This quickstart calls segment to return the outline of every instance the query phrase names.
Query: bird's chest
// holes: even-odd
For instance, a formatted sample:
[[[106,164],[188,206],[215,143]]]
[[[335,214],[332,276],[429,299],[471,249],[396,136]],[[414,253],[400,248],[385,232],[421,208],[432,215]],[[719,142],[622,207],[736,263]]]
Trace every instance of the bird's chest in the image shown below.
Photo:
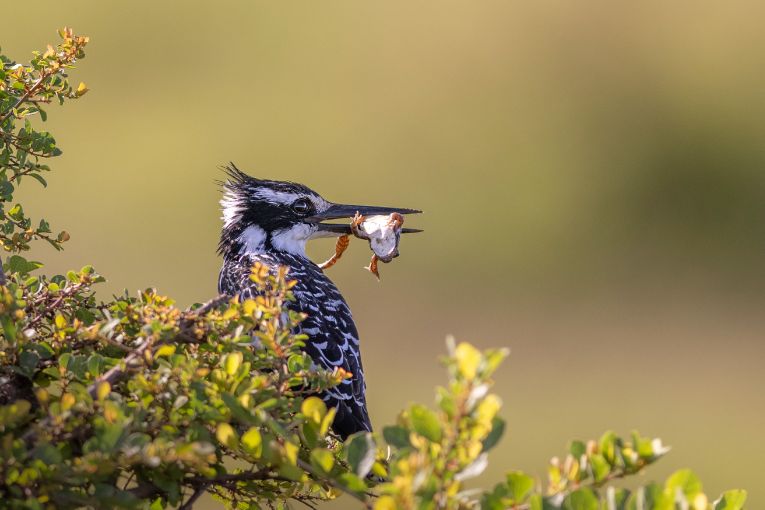
[[[349,308],[336,286],[317,265],[306,259],[283,255],[260,254],[253,256],[245,256],[224,266],[219,283],[220,291],[232,294],[239,294],[244,297],[250,297],[258,293],[249,277],[250,268],[256,261],[271,267],[285,266],[289,269],[287,278],[297,282],[293,289],[295,301],[288,304],[291,309],[304,313],[308,316],[301,324],[300,330],[311,338],[313,342],[328,340],[334,342],[358,344],[357,331]]]

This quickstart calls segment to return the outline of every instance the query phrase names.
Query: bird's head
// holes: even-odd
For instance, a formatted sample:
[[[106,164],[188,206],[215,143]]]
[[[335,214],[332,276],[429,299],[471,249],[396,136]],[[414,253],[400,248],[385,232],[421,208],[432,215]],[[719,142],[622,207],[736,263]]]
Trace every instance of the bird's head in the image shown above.
[[[218,251],[225,256],[251,252],[277,251],[305,257],[305,243],[314,238],[337,236],[351,233],[350,224],[324,223],[325,220],[352,218],[357,212],[363,215],[379,215],[397,212],[404,214],[421,212],[417,210],[385,207],[336,204],[328,201],[306,186],[297,183],[258,179],[243,173],[232,163],[224,168],[226,179],[221,182],[223,197],[221,201],[223,225]],[[402,229],[403,232],[416,232],[416,229]]]

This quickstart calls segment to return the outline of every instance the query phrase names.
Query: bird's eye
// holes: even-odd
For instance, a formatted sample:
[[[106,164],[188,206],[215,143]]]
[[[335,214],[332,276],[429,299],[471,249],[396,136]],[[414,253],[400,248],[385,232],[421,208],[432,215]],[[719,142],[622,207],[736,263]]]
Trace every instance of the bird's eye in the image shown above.
[[[308,214],[311,210],[311,203],[306,198],[302,198],[297,200],[292,204],[292,208],[296,213],[301,214]]]

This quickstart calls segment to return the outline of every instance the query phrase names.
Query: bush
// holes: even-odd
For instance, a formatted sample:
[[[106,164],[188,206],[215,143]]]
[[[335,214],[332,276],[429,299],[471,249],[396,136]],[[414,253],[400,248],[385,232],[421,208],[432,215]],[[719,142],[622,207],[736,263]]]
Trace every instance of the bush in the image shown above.
[[[669,451],[660,441],[634,433],[626,440],[609,431],[596,441],[573,441],[565,458],[550,461],[547,484],[520,472],[511,472],[489,491],[464,490],[464,481],[481,474],[504,430],[500,398],[491,393],[491,377],[506,355],[504,350],[479,351],[469,344],[449,342],[445,364],[449,382],[438,390],[435,409],[414,403],[379,433],[358,433],[343,443],[330,431],[334,413],[314,394],[339,383],[350,374],[318,369],[301,350],[307,337],[291,333],[304,317],[285,310],[293,287],[285,270],[274,272],[256,264],[251,276],[263,295],[243,301],[222,296],[184,310],[152,289],[103,303],[92,290],[103,278],[91,266],[50,277],[40,274],[42,264],[20,256],[40,239],[59,249],[70,237],[65,231],[55,234],[46,220],[33,221],[12,198],[20,183],[34,179],[44,186],[48,166],[41,162],[60,154],[52,134],[38,130],[32,119],[46,120],[45,105],[82,97],[88,87],[70,85],[65,72],[83,57],[88,40],[64,28],[61,43],[35,54],[29,66],[20,66],[3,56],[0,74],[0,241],[8,255],[0,278],[0,497],[7,508],[189,508],[207,491],[233,508],[283,508],[293,499],[309,506],[347,493],[368,509],[447,508],[608,510],[695,509],[735,510],[743,508],[746,492],[733,490],[710,502],[697,478],[688,470],[677,471],[662,484],[649,484],[630,491],[608,483],[639,472]]]

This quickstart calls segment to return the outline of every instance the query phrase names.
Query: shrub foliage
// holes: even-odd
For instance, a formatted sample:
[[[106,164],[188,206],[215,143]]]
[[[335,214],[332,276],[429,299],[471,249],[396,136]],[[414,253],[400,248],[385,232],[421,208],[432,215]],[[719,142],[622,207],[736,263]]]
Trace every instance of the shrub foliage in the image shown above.
[[[565,458],[550,461],[546,482],[520,472],[511,472],[490,490],[465,490],[464,482],[482,473],[504,429],[500,398],[491,392],[491,377],[506,355],[504,350],[481,351],[466,343],[448,342],[447,384],[437,389],[436,406],[411,405],[377,434],[356,434],[342,444],[330,431],[334,412],[314,395],[351,375],[317,368],[301,350],[306,338],[292,333],[303,317],[286,309],[293,285],[285,270],[274,272],[256,264],[250,277],[262,288],[262,296],[244,301],[222,295],[184,310],[153,289],[103,302],[94,295],[94,286],[105,279],[90,266],[50,277],[41,273],[42,264],[22,257],[40,239],[59,249],[70,236],[64,231],[55,234],[47,220],[32,220],[12,198],[20,183],[34,180],[45,186],[46,160],[61,153],[52,135],[38,128],[50,103],[80,98],[88,88],[69,84],[67,73],[83,56],[88,39],[64,28],[59,45],[34,53],[30,65],[19,65],[0,54],[0,241],[6,253],[0,289],[0,499],[8,508],[190,508],[207,491],[232,508],[285,508],[294,500],[309,506],[345,494],[357,499],[360,506],[382,510],[447,508],[608,510],[691,509],[737,510],[744,507],[745,492],[733,490],[710,502],[692,471],[678,470],[662,484],[647,484],[631,491],[609,485],[613,480],[636,474],[668,452],[660,441],[635,434],[625,440],[608,431],[598,441],[573,441]]]

